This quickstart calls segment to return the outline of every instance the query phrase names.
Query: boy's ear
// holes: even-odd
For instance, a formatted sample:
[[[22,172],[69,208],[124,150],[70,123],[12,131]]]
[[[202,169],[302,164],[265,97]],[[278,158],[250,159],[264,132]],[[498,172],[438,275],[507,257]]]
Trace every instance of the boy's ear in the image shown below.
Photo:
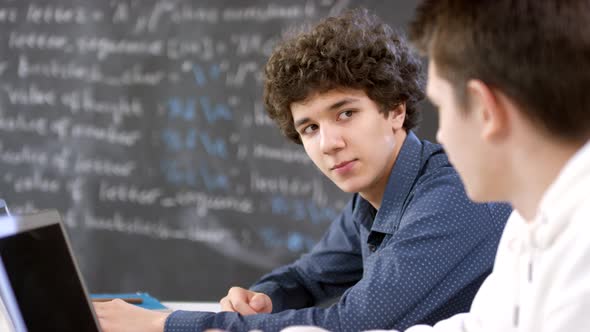
[[[398,130],[403,128],[403,126],[406,114],[406,106],[405,102],[402,102],[389,112],[389,116],[388,116],[394,130]]]
[[[508,130],[507,111],[504,104],[498,97],[498,91],[494,89],[480,80],[472,79],[467,82],[466,86],[468,97],[469,108],[473,116],[476,116],[480,127],[481,138],[485,140],[495,140],[505,135]]]

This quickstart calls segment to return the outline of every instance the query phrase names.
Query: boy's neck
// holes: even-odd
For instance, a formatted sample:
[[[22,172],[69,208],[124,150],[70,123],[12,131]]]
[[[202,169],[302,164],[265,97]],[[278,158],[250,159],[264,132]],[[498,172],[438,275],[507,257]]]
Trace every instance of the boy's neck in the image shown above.
[[[368,190],[359,193],[362,197],[372,205],[375,209],[379,209],[383,199],[384,194],[386,190],[389,178],[390,175],[399,154],[407,136],[405,128],[394,133],[397,145],[394,150],[391,156],[387,167],[385,168],[383,173],[375,180]]]
[[[513,150],[511,185],[509,199],[513,206],[527,222],[532,223],[536,216],[542,199],[545,194],[551,185],[557,178],[565,165],[583,145],[583,143],[559,142],[548,139],[543,140],[532,140]]]

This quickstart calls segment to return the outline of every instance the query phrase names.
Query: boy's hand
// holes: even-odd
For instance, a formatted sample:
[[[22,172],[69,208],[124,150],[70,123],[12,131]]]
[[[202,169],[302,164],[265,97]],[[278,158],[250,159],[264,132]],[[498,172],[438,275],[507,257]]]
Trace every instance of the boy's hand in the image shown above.
[[[141,308],[131,304],[127,303],[120,299],[116,299],[108,302],[93,302],[94,306],[102,331],[107,332],[163,332],[166,319],[169,313],[158,312]]]
[[[228,295],[220,300],[220,304],[223,311],[237,312],[243,315],[249,315],[263,313],[272,313],[272,302],[269,296],[263,293],[258,293],[239,287],[233,287],[228,291]]]

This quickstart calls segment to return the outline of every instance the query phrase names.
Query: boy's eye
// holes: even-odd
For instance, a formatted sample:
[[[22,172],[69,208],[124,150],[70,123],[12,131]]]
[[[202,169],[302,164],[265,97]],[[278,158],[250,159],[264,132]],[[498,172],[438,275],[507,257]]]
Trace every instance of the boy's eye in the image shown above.
[[[352,116],[353,112],[352,110],[346,110],[348,111],[341,112],[338,116],[339,119],[342,120],[350,118]]]
[[[302,131],[303,134],[309,134],[316,130],[317,129],[317,125],[313,124],[311,125],[310,125],[304,128]]]

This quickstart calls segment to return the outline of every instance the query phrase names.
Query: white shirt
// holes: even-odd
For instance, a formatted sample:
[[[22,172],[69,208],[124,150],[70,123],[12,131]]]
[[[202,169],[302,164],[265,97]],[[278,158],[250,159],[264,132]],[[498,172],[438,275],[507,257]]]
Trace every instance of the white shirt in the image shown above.
[[[409,328],[406,332],[555,332],[590,332],[590,143],[588,143],[571,158],[542,198],[535,219],[528,224],[515,210],[509,219],[500,242],[493,271],[482,285],[475,298],[469,313],[460,314],[438,323],[433,327],[421,325]],[[296,327],[287,329],[288,332],[303,332],[322,331],[316,328]]]

